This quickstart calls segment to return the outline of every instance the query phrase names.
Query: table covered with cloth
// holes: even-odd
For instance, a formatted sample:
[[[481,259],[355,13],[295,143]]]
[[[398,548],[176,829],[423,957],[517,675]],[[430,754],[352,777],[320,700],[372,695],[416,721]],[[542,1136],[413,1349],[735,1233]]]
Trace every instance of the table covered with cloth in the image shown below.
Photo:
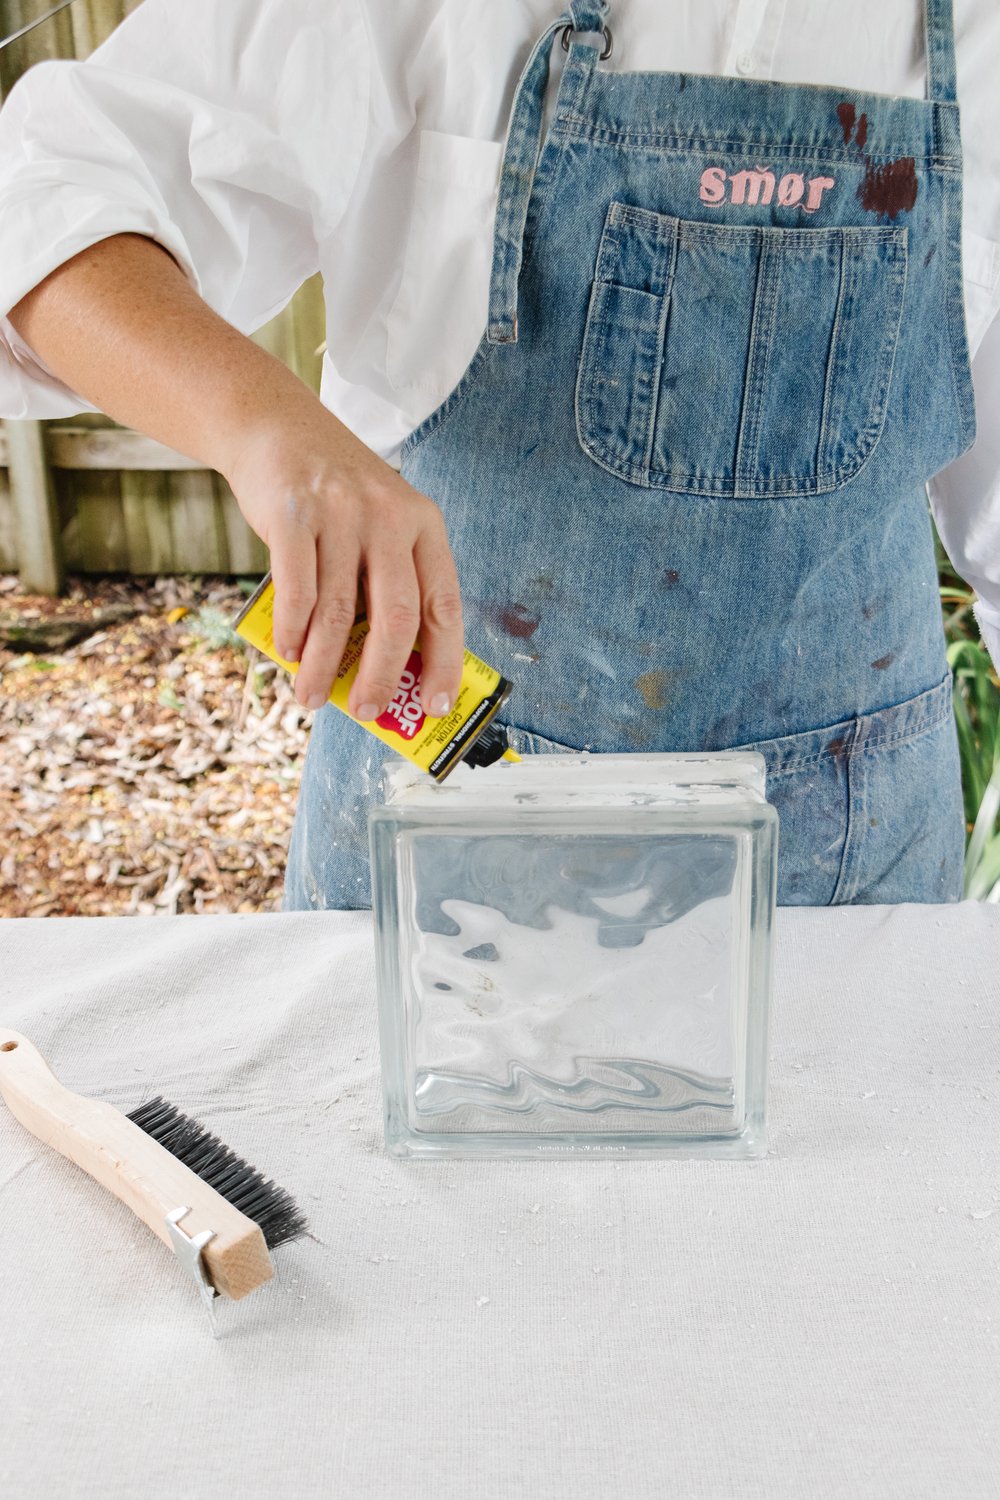
[[[778,1497],[994,1497],[1000,1494],[1000,907],[961,905],[778,910],[770,1039],[769,1154],[761,1160],[396,1161],[384,1153],[372,927],[368,912],[160,918],[10,920],[0,925],[0,1019],[33,1039],[64,1084],[129,1109],[158,1091],[290,1191],[309,1215],[310,1236],[274,1251],[275,1279],[240,1302],[217,1301],[217,1339],[188,1274],[148,1229],[83,1173],[27,1134],[0,1103],[0,1494],[8,1500],[426,1496],[430,1500],[582,1500],[610,1496],[774,1500]]]

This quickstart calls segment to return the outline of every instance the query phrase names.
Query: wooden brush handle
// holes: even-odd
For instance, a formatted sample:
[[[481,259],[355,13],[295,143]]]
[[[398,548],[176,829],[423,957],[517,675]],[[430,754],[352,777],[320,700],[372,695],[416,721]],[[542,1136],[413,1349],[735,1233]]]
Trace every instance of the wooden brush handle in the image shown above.
[[[14,1116],[34,1135],[72,1161],[120,1199],[172,1249],[165,1215],[184,1204],[191,1210],[179,1225],[190,1238],[207,1229],[215,1234],[201,1253],[209,1277],[216,1290],[236,1300],[271,1278],[272,1268],[261,1229],[113,1105],[75,1095],[58,1082],[35,1047],[23,1036],[0,1025],[0,1092]]]

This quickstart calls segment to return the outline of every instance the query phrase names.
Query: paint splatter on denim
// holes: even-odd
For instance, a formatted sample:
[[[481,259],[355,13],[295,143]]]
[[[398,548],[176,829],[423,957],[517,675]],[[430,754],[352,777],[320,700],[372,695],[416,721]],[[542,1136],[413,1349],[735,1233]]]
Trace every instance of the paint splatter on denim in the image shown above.
[[[518,84],[501,174],[488,326],[461,382],[404,444],[403,475],[442,507],[461,576],[469,647],[518,684],[506,708],[515,749],[698,750],[753,746],[763,752],[780,821],[779,903],[955,901],[961,894],[963,835],[960,777],[925,481],[970,445],[976,429],[960,281],[961,155],[950,2],[927,0],[929,100],[699,75],[607,72],[598,62],[607,6],[578,0],[538,44]],[[382,746],[329,708],[314,723],[290,855],[285,904],[296,907],[368,905],[366,810],[378,792]],[[540,143],[542,107],[554,31],[574,26],[551,122]]]

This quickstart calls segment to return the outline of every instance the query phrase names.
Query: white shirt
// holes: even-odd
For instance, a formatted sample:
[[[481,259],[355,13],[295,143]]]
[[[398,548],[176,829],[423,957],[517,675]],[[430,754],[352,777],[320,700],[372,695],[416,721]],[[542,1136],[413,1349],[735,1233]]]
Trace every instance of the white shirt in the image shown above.
[[[247,334],[275,316],[309,274],[323,272],[328,328],[320,397],[373,449],[395,462],[402,439],[446,396],[467,365],[485,324],[493,215],[503,139],[517,78],[538,35],[564,8],[560,0],[146,0],[87,61],[38,63],[17,83],[0,113],[0,310],[3,314],[57,265],[105,236],[129,230],[150,235],[172,252],[208,305]],[[611,0],[614,53],[606,67],[729,74],[925,98],[922,0]],[[995,0],[954,0],[964,158],[963,285],[980,428],[976,446],[931,483],[931,498],[939,528],[957,570],[980,594],[979,619],[995,662],[1000,663],[1000,45],[1000,7]],[[0,315],[0,416],[49,419],[95,408],[60,382]],[[563,59],[555,43],[553,77]]]

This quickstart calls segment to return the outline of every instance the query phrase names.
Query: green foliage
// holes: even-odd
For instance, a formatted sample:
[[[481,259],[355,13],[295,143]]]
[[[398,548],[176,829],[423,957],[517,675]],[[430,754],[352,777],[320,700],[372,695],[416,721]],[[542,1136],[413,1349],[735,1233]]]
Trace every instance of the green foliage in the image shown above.
[[[962,769],[963,792],[967,830],[964,893],[967,898],[1000,903],[1000,687],[987,650],[981,642],[972,609],[975,594],[958,578],[938,542],[938,560],[948,659],[955,677],[954,706]]]
[[[218,649],[226,645],[244,653],[247,644],[233,630],[230,618],[215,606],[205,605],[184,621],[185,629],[195,638],[204,642],[212,649]]]
[[[158,696],[158,702],[163,706],[177,711],[183,709],[184,705],[178,696],[172,685],[168,683],[161,687]]]

